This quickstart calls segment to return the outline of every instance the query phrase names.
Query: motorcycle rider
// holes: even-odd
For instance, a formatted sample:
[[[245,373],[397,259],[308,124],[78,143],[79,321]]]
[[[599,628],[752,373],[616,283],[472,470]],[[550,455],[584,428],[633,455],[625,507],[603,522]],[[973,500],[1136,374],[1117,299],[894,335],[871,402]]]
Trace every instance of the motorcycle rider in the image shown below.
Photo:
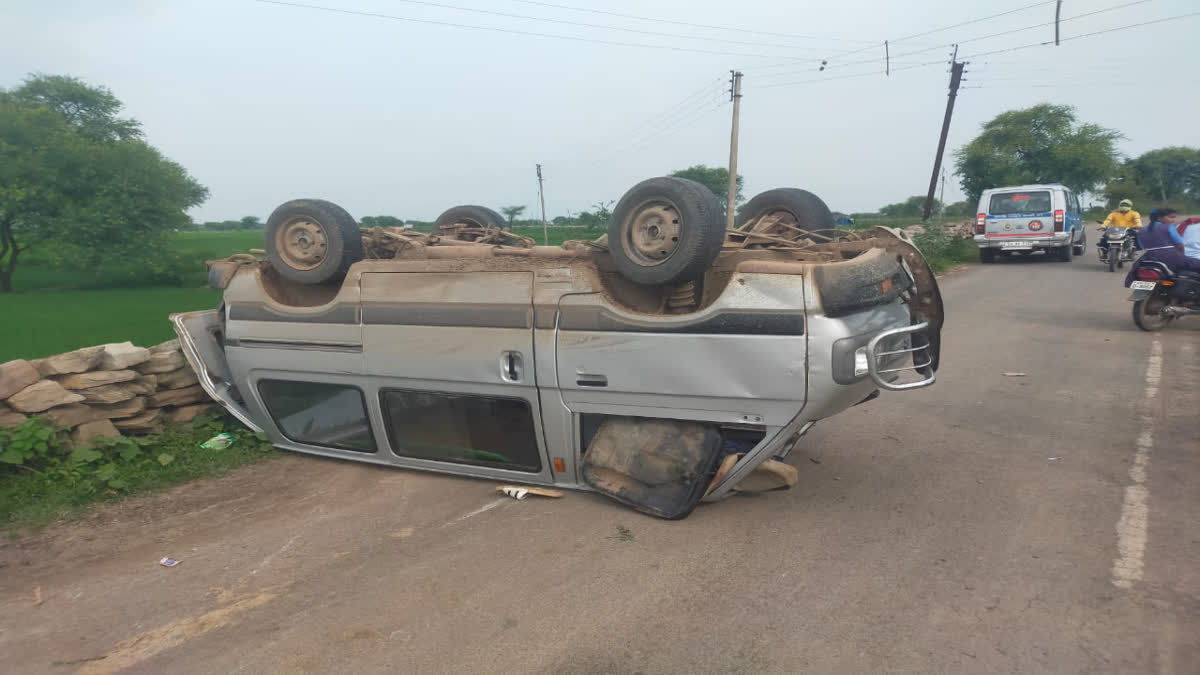
[[[1136,232],[1142,228],[1141,218],[1140,214],[1132,209],[1132,200],[1124,199],[1119,202],[1118,209],[1110,213],[1103,223],[1103,232],[1098,245],[1102,248],[1107,247],[1107,227],[1122,227],[1133,231],[1134,237],[1133,241],[1135,248],[1140,250],[1142,246]]]
[[[1176,272],[1185,271],[1200,272],[1200,259],[1187,257],[1181,249],[1185,242],[1175,226],[1177,211],[1171,208],[1152,209],[1150,216],[1150,224],[1141,230],[1140,235],[1145,252],[1141,260],[1162,262]],[[1135,266],[1126,278],[1127,287],[1133,278]]]

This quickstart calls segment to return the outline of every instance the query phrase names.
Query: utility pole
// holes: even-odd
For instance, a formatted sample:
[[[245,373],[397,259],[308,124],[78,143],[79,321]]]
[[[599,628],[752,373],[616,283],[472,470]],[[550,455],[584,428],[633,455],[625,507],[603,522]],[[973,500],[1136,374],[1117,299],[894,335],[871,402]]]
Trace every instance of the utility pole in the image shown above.
[[[957,45],[955,45],[952,61],[951,75],[947,105],[938,145],[924,209],[923,221],[928,221],[931,216],[934,198],[951,120],[958,90],[962,79],[965,63],[957,61]]]
[[[945,202],[944,194],[946,182],[947,172],[944,165],[941,170],[941,180],[939,200],[942,206],[942,210],[944,211],[946,205]]]
[[[1055,45],[1060,46],[1060,22],[1063,0],[1056,0],[1055,23]]]
[[[542,165],[538,164],[536,166],[536,170],[538,182],[539,198],[541,206],[541,218],[543,226],[543,244],[548,246],[548,228],[545,215],[545,210],[543,186]]]
[[[737,180],[737,164],[739,121],[741,92],[742,72],[731,71],[731,79],[730,94],[733,105],[730,148],[729,169],[729,176],[726,223],[727,229],[733,229],[734,225],[736,206]]]

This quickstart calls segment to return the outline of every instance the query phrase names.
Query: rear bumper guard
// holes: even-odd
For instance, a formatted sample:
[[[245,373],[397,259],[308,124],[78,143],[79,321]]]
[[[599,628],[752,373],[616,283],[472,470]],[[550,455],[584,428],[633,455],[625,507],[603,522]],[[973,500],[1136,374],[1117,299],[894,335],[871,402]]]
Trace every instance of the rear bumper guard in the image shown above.
[[[902,391],[929,386],[935,383],[936,373],[930,348],[930,342],[926,331],[929,327],[928,321],[886,331],[874,336],[867,345],[867,364],[870,377],[881,389],[892,391]],[[897,383],[901,374],[910,371],[921,378],[914,381]],[[911,340],[902,340],[900,349],[892,345],[898,337],[911,338]],[[911,357],[911,364],[898,365],[896,361]]]

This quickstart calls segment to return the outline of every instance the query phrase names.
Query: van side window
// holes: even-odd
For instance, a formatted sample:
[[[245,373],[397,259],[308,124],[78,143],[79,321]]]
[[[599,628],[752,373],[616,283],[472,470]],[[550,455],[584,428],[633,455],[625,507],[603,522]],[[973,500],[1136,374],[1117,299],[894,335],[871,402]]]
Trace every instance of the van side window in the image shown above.
[[[530,405],[525,400],[405,390],[383,390],[381,394],[381,406],[392,451],[400,456],[536,473],[541,471],[541,457],[534,428],[534,418]]]
[[[258,385],[259,392],[273,420],[285,437],[298,443],[363,452],[375,452],[377,448],[367,415],[364,394],[356,387],[327,383],[273,380],[261,380]]]

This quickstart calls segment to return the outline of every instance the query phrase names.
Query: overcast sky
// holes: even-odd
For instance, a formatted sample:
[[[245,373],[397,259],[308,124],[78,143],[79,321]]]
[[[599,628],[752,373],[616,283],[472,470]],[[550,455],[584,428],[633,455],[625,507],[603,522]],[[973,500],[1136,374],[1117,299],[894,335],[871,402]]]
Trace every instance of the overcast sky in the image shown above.
[[[125,114],[142,120],[149,142],[185,166],[212,194],[193,214],[198,221],[267,215],[278,203],[294,197],[323,197],[340,203],[356,216],[383,214],[428,221],[456,203],[538,206],[534,164],[544,164],[548,218],[617,197],[637,181],[697,163],[724,166],[728,160],[730,106],[724,93],[731,67],[745,71],[739,170],[745,177],[747,197],[771,187],[792,186],[813,190],[838,211],[867,211],[925,190],[946,102],[948,44],[957,40],[968,70],[949,138],[949,150],[962,146],[996,113],[1041,102],[1073,103],[1083,119],[1123,131],[1122,152],[1131,155],[1167,145],[1200,145],[1199,16],[992,56],[983,53],[1053,39],[1052,25],[985,39],[974,38],[1053,21],[1054,3],[918,37],[908,36],[1030,5],[1032,0],[959,1],[807,0],[538,0],[298,0],[308,4],[391,16],[656,47],[623,46],[346,14],[245,0],[5,0],[0,3],[0,87],[15,87],[28,73],[70,74],[110,88],[126,105]],[[1065,0],[1063,18],[1126,4],[1124,8],[1062,23],[1063,38],[1193,12],[1198,0]],[[568,25],[450,9],[459,7],[600,26]],[[547,3],[649,17],[652,21],[550,7]],[[891,41],[892,75],[884,77],[882,41]],[[948,202],[961,198],[953,175],[945,189]],[[730,27],[723,31],[671,22]]]

